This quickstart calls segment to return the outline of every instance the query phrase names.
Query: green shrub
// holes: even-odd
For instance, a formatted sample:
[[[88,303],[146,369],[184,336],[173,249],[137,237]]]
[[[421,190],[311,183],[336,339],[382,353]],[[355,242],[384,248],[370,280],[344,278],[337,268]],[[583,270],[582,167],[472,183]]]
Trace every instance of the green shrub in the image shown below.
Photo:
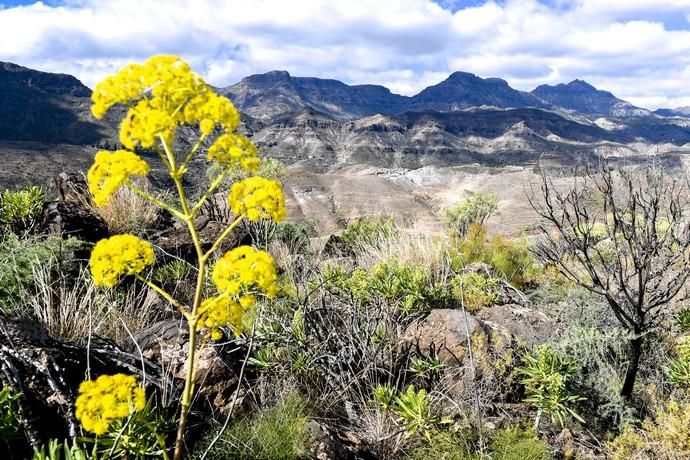
[[[394,238],[400,234],[400,229],[393,218],[388,216],[366,216],[358,219],[348,225],[341,235],[342,240],[355,249],[367,246],[376,246],[383,240]]]
[[[445,220],[448,227],[455,236],[462,238],[466,236],[472,225],[482,226],[490,216],[494,214],[498,209],[498,199],[496,193],[490,193],[486,194],[478,193],[470,197],[451,209],[445,211]]]
[[[26,299],[33,293],[34,271],[39,266],[49,264],[51,260],[60,259],[62,251],[70,251],[82,245],[76,240],[70,240],[64,241],[58,237],[21,239],[13,234],[8,234],[4,240],[0,241],[0,312],[11,315],[15,309],[22,306]]]
[[[458,302],[462,301],[466,309],[470,312],[475,312],[485,307],[491,306],[499,300],[498,290],[499,286],[498,280],[481,275],[477,273],[463,273],[452,278],[450,282],[451,289],[454,297]]]
[[[464,239],[455,241],[455,251],[451,253],[451,264],[456,271],[461,271],[463,267],[471,263],[480,262],[490,265],[496,274],[517,287],[521,288],[533,281],[537,274],[532,255],[524,241],[510,241],[498,235],[489,238],[486,229],[476,224],[471,226],[467,235]]]
[[[690,388],[690,336],[683,336],[676,339],[676,350],[675,355],[669,359],[669,364],[667,368],[667,372],[669,379],[673,384],[681,386],[687,389]]]
[[[342,292],[360,304],[368,304],[377,299],[382,299],[402,312],[407,314],[453,305],[454,301],[451,291],[441,284],[433,281],[428,269],[424,267],[414,267],[403,265],[394,260],[380,262],[369,270],[359,267],[349,273],[340,267],[327,265],[323,268],[322,273],[325,280],[325,287],[330,290]]]
[[[153,277],[155,282],[161,283],[165,283],[184,280],[192,274],[194,268],[190,264],[183,260],[174,260],[157,269],[154,273]]]
[[[564,358],[557,354],[547,345],[542,345],[534,352],[526,354],[523,359],[524,366],[516,368],[517,374],[524,378],[520,381],[525,387],[527,395],[525,401],[537,408],[538,414],[534,425],[538,427],[541,413],[549,415],[554,423],[557,421],[563,427],[565,417],[569,416],[583,423],[582,417],[571,407],[576,403],[586,398],[573,393],[573,381],[578,369],[577,361]]]
[[[313,232],[313,228],[306,225],[302,225],[291,222],[283,222],[276,224],[272,238],[274,241],[278,241],[286,245],[291,254],[305,254],[309,252],[310,248],[310,236]]]
[[[424,438],[411,447],[404,458],[410,460],[480,460],[479,449],[479,438],[476,432],[469,430],[463,430],[458,432],[446,431],[437,431],[432,433],[430,442]],[[494,457],[498,460],[501,457]]]
[[[443,426],[453,421],[441,418],[432,408],[432,399],[425,389],[416,389],[413,385],[409,385],[406,391],[399,391],[392,397],[392,401],[388,401],[391,395],[391,387],[379,386],[374,389],[374,395],[375,401],[381,409],[389,410],[395,415],[397,424],[404,428],[406,439],[419,433],[430,442],[434,432]]]
[[[72,441],[68,440],[59,441],[55,439],[51,439],[47,444],[42,446],[39,448],[34,447],[34,452],[32,460],[86,460],[90,457],[85,449],[79,446],[75,440]]]
[[[278,402],[276,406],[254,415],[243,418],[234,423],[224,432],[220,436],[217,442],[210,450],[206,458],[221,460],[231,459],[242,460],[288,460],[305,458],[308,451],[309,435],[307,429],[307,424],[309,417],[305,402],[301,396],[296,393],[290,393]],[[194,458],[200,458],[217,433],[213,433],[204,440],[196,451]]]
[[[42,210],[46,197],[41,188],[36,186],[32,186],[18,191],[6,190],[0,194],[0,224],[7,226],[13,233],[21,233],[33,227]]]
[[[537,439],[535,430],[531,427],[522,425],[516,425],[498,431],[491,442],[491,458],[505,460],[550,460],[552,457],[547,443],[541,440]]]
[[[654,419],[644,421],[640,430],[628,425],[617,437],[607,444],[608,451],[613,460],[641,459],[670,460],[685,459],[690,458],[690,404],[670,401],[657,410]]]
[[[416,358],[412,360],[409,370],[415,377],[422,379],[434,379],[440,377],[442,371],[444,367],[444,362],[436,356]]]
[[[20,425],[19,419],[18,408],[16,402],[20,396],[9,387],[3,387],[0,391],[0,441],[8,442],[18,437],[19,423]]]
[[[634,422],[637,418],[636,411],[621,394],[623,382],[620,370],[625,368],[627,361],[627,355],[631,334],[619,327],[605,325],[597,325],[598,309],[608,307],[597,304],[590,296],[585,296],[585,307],[588,311],[579,310],[579,315],[572,317],[565,315],[561,316],[563,322],[567,327],[550,345],[555,353],[577,361],[580,370],[574,377],[578,391],[588,399],[579,403],[582,412],[588,414],[588,423],[590,427],[594,425],[606,430],[616,427],[622,428],[626,423]],[[577,311],[576,305],[570,305],[565,307]]]
[[[384,410],[389,410],[392,408],[397,392],[393,386],[389,384],[379,384],[374,388],[373,393],[373,400],[375,404],[379,409]]]
[[[684,331],[690,331],[690,308],[682,308],[676,312],[675,316],[676,322],[680,328]]]
[[[243,180],[251,176],[260,176],[269,179],[281,181],[289,177],[289,172],[286,165],[277,159],[264,157],[261,160],[258,170],[254,173],[249,173],[238,165],[231,167],[229,171],[225,176],[220,186],[221,189],[229,189],[233,183]],[[211,180],[215,179],[223,170],[226,166],[219,163],[212,163],[207,170],[207,177]]]
[[[548,308],[567,299],[576,287],[573,282],[569,281],[560,273],[556,267],[551,266],[543,269],[534,268],[532,271],[535,275],[534,283],[537,285],[529,294],[530,300],[540,307],[544,307]]]

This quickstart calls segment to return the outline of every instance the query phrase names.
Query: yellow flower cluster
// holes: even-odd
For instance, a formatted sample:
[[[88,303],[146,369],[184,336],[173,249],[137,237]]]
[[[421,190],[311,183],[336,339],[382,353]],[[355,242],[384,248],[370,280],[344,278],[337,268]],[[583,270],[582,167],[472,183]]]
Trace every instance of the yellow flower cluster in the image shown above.
[[[239,166],[245,170],[250,172],[254,172],[258,169],[260,161],[257,154],[257,150],[253,143],[244,136],[233,134],[225,134],[218,137],[208,151],[208,159],[230,166]]]
[[[95,117],[100,118],[114,105],[121,104],[128,106],[129,110],[121,125],[120,140],[125,147],[131,150],[140,145],[145,148],[152,147],[157,141],[158,136],[162,136],[169,147],[173,140],[176,130],[181,124],[199,125],[203,134],[210,134],[218,124],[228,132],[234,131],[240,122],[239,114],[231,102],[226,98],[216,95],[200,76],[192,71],[186,62],[175,56],[160,55],[152,57],[142,65],[130,64],[97,85],[92,95],[92,111]]]
[[[255,222],[262,218],[273,220],[275,222],[281,222],[286,218],[285,200],[280,182],[255,176],[243,180],[234,184],[231,189],[231,193],[228,200],[233,213],[238,216],[241,214],[245,215],[248,219]]]
[[[76,400],[76,416],[86,430],[99,435],[106,433],[111,423],[118,419],[126,417],[135,412],[141,411],[145,405],[145,394],[143,389],[138,386],[134,376],[121,374],[102,375],[94,381],[90,380],[82,382],[79,388],[79,394]]]
[[[107,204],[110,199],[123,183],[132,175],[141,176],[145,176],[149,171],[149,165],[142,159],[134,153],[122,150],[118,150],[114,152],[102,151],[97,152],[94,163],[89,170],[87,176],[90,191],[93,197],[94,203],[98,206],[103,206]]]
[[[189,124],[199,123],[201,132],[206,135],[210,134],[218,124],[227,132],[232,132],[238,127],[240,120],[239,113],[229,99],[219,96],[208,90],[190,100],[184,108],[184,112],[185,122]]]
[[[255,249],[249,246],[241,246],[227,252],[215,264],[212,271],[212,278],[218,289],[225,294],[233,297],[249,293],[255,290],[263,291],[267,296],[272,297],[277,293],[277,272],[272,258],[267,252]]]
[[[100,286],[111,287],[115,286],[121,276],[137,274],[141,272],[154,261],[154,253],[150,244],[130,234],[122,234],[101,240],[95,245],[90,258],[90,267],[96,285]]]
[[[199,310],[200,318],[196,329],[211,328],[211,336],[213,340],[218,340],[223,337],[219,328],[228,326],[232,327],[236,334],[240,334],[242,327],[242,319],[244,311],[255,304],[255,298],[252,294],[240,296],[238,301],[226,295],[222,295],[208,299],[202,302]]]

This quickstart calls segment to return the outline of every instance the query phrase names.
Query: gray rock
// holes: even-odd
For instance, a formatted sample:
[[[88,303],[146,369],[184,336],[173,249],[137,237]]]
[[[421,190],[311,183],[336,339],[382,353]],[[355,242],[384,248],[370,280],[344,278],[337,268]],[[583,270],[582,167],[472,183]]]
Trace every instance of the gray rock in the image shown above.
[[[423,355],[436,355],[449,365],[463,365],[468,350],[468,334],[473,346],[489,347],[500,351],[515,345],[525,346],[542,343],[548,339],[554,330],[555,322],[543,313],[533,309],[515,304],[505,304],[486,308],[475,314],[465,313],[461,310],[451,309],[435,309],[425,318],[411,325],[405,333],[404,341],[415,348]]]
[[[421,354],[437,356],[449,364],[462,365],[468,348],[468,338],[476,334],[485,335],[485,331],[479,321],[470,313],[465,313],[461,310],[449,309],[435,309],[424,319],[414,324],[406,331],[404,340],[418,350]]]
[[[244,402],[245,388],[238,384],[239,369],[246,354],[246,347],[241,343],[234,343],[230,346],[218,345],[209,342],[198,354],[195,379],[198,397],[207,402],[209,406],[225,414],[234,405],[239,406]],[[158,364],[180,384],[187,375],[188,333],[186,325],[179,319],[166,319],[153,324],[147,328],[134,334],[134,343],[129,344],[129,350],[140,350],[144,358]]]
[[[508,336],[519,345],[533,345],[542,343],[548,339],[553,333],[555,328],[555,321],[542,312],[536,310],[531,308],[515,304],[507,304],[503,305],[498,305],[484,309],[477,313],[477,317],[488,330],[497,332],[504,336]]]
[[[53,201],[44,204],[41,221],[39,225],[39,231],[42,233],[55,234],[64,237],[75,237],[87,242],[96,242],[108,236],[108,226],[104,220],[85,205],[75,201]]]

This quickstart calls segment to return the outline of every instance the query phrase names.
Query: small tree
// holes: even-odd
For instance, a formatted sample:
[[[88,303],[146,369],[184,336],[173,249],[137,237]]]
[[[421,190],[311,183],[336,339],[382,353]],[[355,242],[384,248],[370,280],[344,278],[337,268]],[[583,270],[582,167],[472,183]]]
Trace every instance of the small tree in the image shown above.
[[[622,169],[612,170],[605,162],[598,171],[587,171],[583,177],[575,179],[571,189],[560,192],[542,171],[541,193],[544,202],[538,203],[530,197],[530,204],[545,221],[541,226],[541,238],[534,249],[535,254],[548,264],[556,266],[565,277],[594,293],[602,296],[621,325],[633,334],[629,348],[629,362],[621,393],[626,398],[630,399],[638,372],[643,345],[648,335],[669,313],[669,302],[683,300],[688,296],[684,288],[689,275],[688,252],[690,237],[684,195],[687,190],[683,184],[654,166],[646,166],[634,171]]]
[[[498,200],[496,193],[478,193],[473,195],[454,207],[445,211],[445,217],[446,223],[451,231],[459,237],[464,238],[473,224],[477,224],[482,227],[487,219],[498,211]]]

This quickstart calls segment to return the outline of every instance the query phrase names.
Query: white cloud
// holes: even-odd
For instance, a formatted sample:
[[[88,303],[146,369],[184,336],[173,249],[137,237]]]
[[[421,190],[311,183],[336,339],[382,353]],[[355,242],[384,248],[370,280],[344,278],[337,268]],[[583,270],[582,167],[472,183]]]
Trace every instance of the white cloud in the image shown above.
[[[659,105],[686,105],[689,99],[690,25],[684,30],[669,30],[659,18],[659,12],[683,18],[690,15],[690,0],[558,0],[546,5],[535,0],[489,1],[480,6],[462,9],[454,13],[430,0],[302,0],[293,3],[282,0],[258,0],[238,2],[219,0],[70,0],[62,6],[33,5],[0,10],[0,59],[44,70],[72,73],[90,86],[128,61],[140,61],[152,53],[173,53],[183,55],[211,84],[222,86],[236,82],[245,75],[283,68],[295,75],[342,79],[345,83],[382,83],[397,93],[412,94],[458,70],[505,78],[516,87],[527,91],[542,83],[556,83],[581,78],[630,100],[653,108]]]

